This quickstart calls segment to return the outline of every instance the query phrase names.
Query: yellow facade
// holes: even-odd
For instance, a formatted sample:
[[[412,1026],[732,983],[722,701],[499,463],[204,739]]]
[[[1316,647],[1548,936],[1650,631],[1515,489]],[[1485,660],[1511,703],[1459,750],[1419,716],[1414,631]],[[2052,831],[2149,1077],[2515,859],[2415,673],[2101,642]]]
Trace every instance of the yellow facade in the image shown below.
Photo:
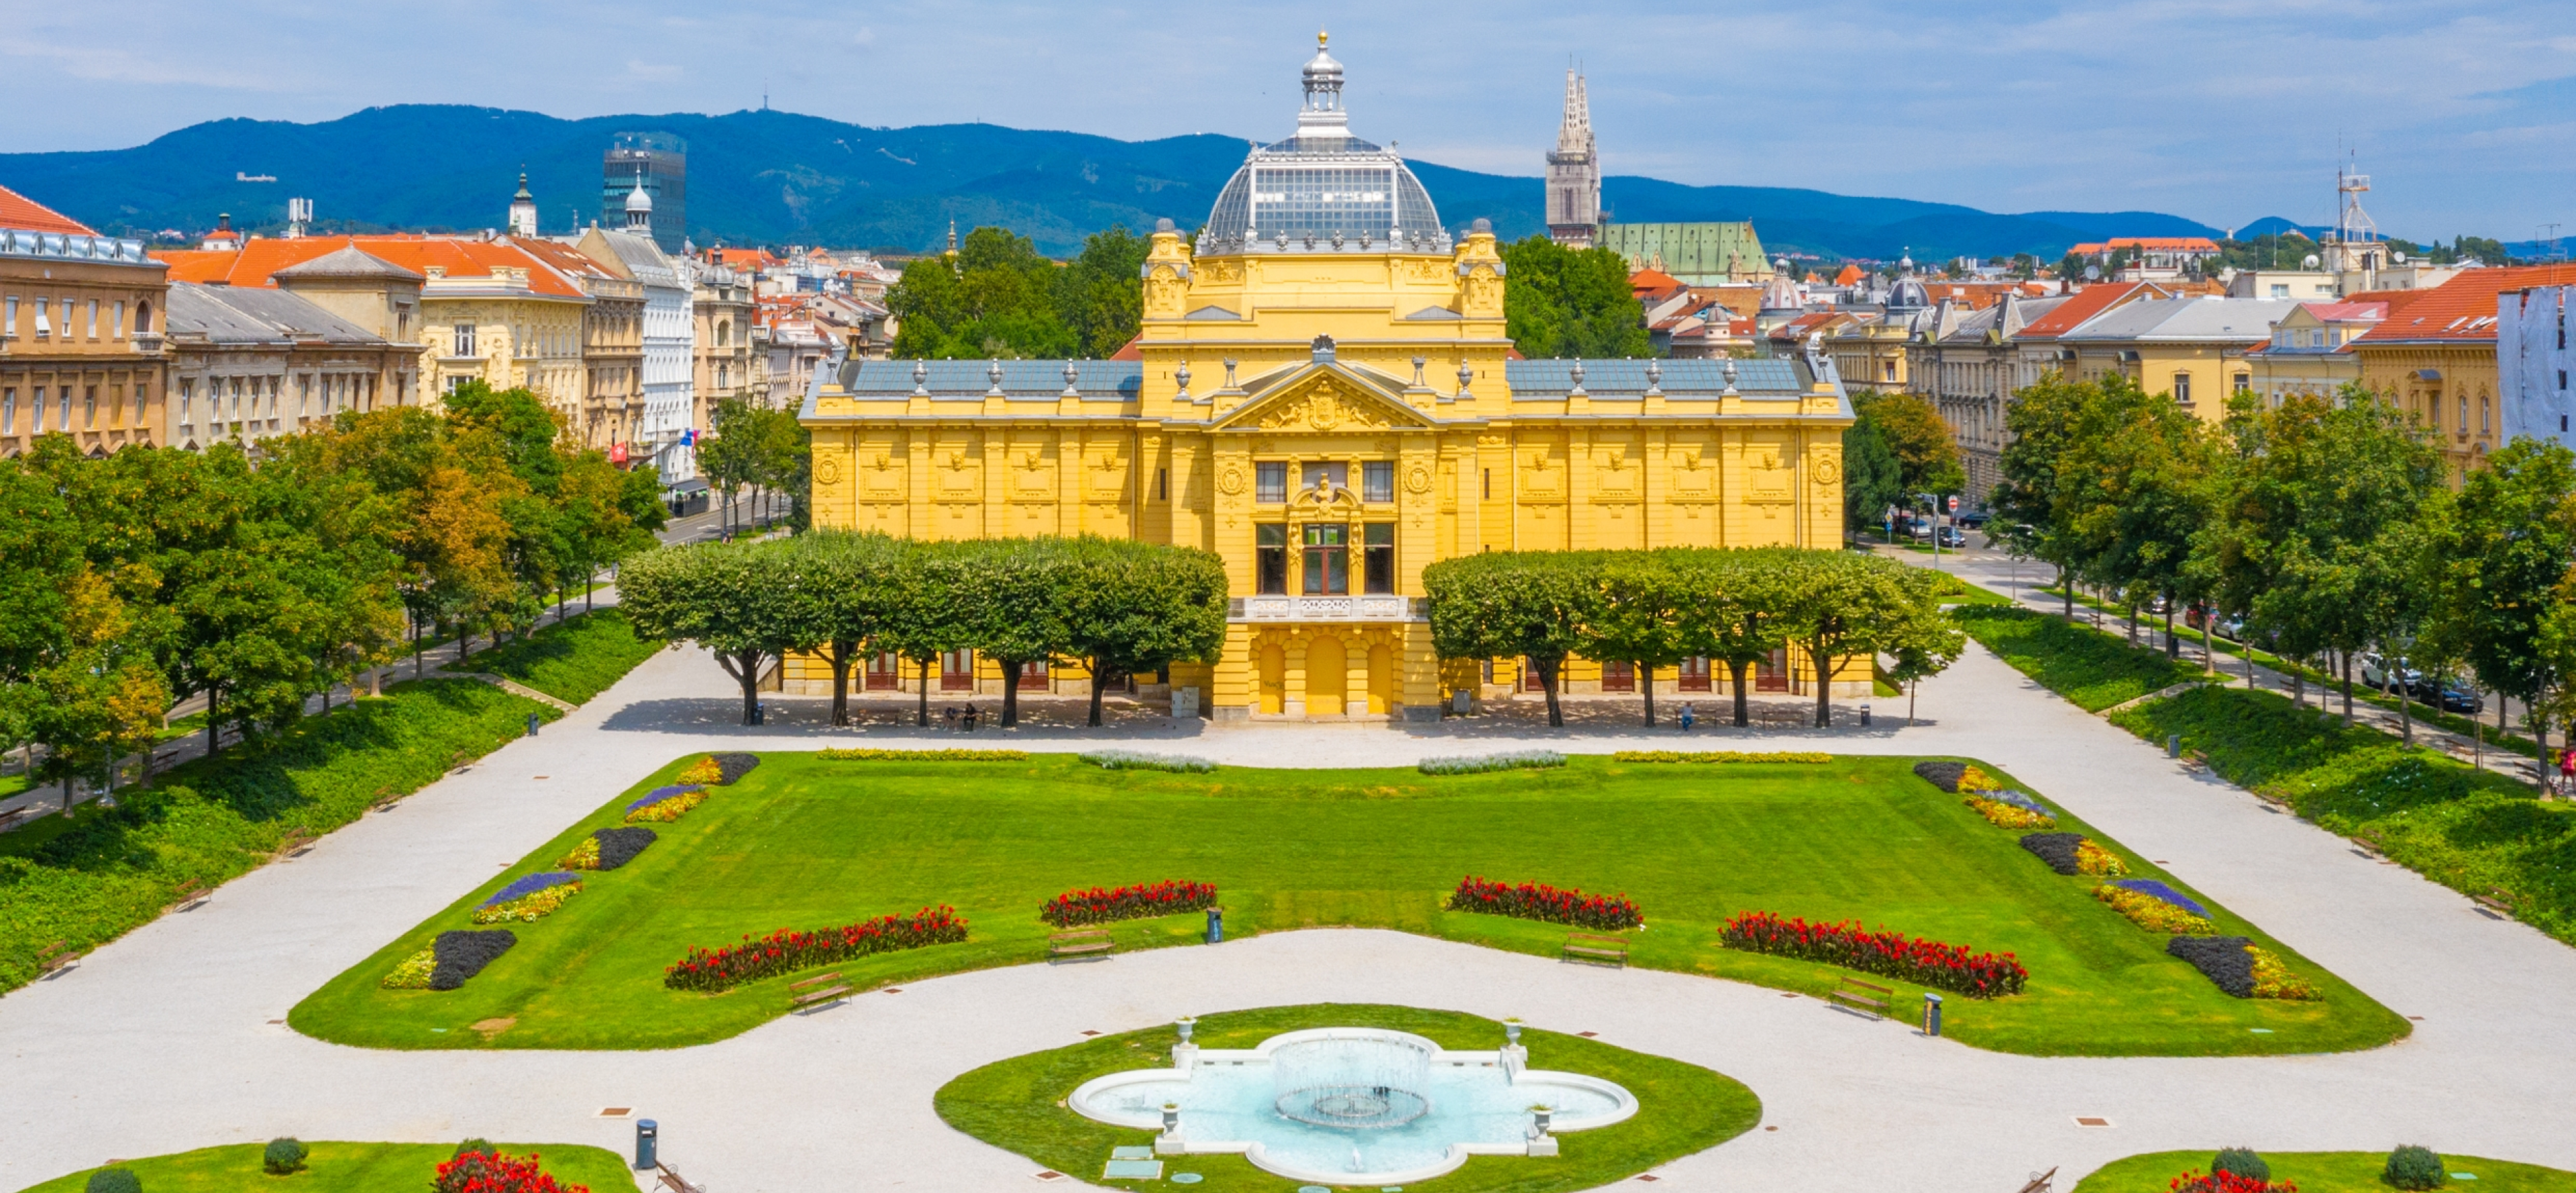
[[[1806,361],[1514,361],[1503,326],[1504,264],[1485,225],[1452,242],[1427,209],[1363,229],[1294,230],[1290,214],[1265,212],[1263,195],[1298,193],[1272,177],[1308,167],[1294,141],[1256,151],[1194,245],[1164,221],[1145,265],[1140,359],[1100,361],[840,361],[818,372],[801,414],[812,433],[814,523],[935,539],[1092,533],[1207,548],[1226,560],[1232,597],[1229,639],[1215,664],[1172,668],[1174,703],[1222,718],[1433,716],[1458,693],[1501,695],[1518,679],[1512,660],[1485,669],[1436,659],[1421,601],[1423,566],[1456,554],[1493,550],[1841,544],[1841,433],[1854,419],[1829,367]],[[1417,186],[1391,154],[1345,152],[1328,160],[1400,173],[1386,187]],[[1314,144],[1318,65],[1311,64],[1299,139]],[[998,673],[979,665],[948,689],[992,694]],[[823,670],[791,660],[789,684],[812,684]],[[1574,668],[1575,690],[1602,683],[1598,665]],[[1836,684],[1866,692],[1866,674]]]
[[[2442,452],[2449,481],[2456,487],[2505,441],[2497,400],[2499,376],[2493,332],[2486,339],[2453,342],[2423,341],[2381,343],[2368,338],[2356,342],[2360,385],[2391,402],[2431,433],[2431,444]]]

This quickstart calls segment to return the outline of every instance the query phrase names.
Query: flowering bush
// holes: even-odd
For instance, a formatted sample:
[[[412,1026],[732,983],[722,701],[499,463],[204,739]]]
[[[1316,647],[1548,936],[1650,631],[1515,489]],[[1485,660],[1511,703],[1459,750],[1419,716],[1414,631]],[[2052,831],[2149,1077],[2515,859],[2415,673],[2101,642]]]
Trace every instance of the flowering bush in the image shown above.
[[[2211,921],[2184,908],[2150,894],[2113,884],[2106,884],[2096,888],[2093,894],[2139,926],[2148,930],[2170,934],[2207,934],[2215,930]]]
[[[2316,999],[2318,995],[2312,984],[2289,969],[2277,955],[2268,950],[2249,944],[2246,949],[2252,960],[2253,998],[2304,1001]]]
[[[2011,954],[1973,953],[1966,947],[1906,937],[1886,930],[1864,931],[1857,921],[1838,924],[1789,919],[1770,912],[1748,911],[1731,918],[1722,929],[1721,940],[1725,947],[1824,962],[1984,998],[2021,992],[2029,975]]]
[[[1514,886],[1472,876],[1464,877],[1445,905],[1448,910],[1507,916],[1612,931],[1642,926],[1642,912],[1623,894],[1612,896],[1586,895],[1578,890],[1525,883]]]
[[[1200,773],[1214,771],[1218,764],[1202,758],[1119,749],[1106,749],[1081,753],[1078,760],[1106,769],[1144,769],[1188,773]]]
[[[2087,875],[2113,877],[2127,874],[2128,868],[2124,860],[2089,839],[2078,841],[2075,851],[2078,872]]]
[[[563,872],[542,872],[523,876],[488,898],[471,915],[473,923],[531,922],[549,914],[583,888],[577,875]]]
[[[1652,750],[1648,751],[1618,751],[1613,753],[1613,761],[1636,763],[1825,763],[1832,760],[1833,755],[1817,752],[1782,751],[1769,752]]]
[[[585,1186],[560,1184],[553,1176],[541,1172],[538,1153],[531,1153],[523,1159],[509,1157],[494,1150],[466,1150],[439,1166],[434,1181],[434,1193],[590,1193]]]
[[[1543,769],[1563,767],[1567,763],[1563,754],[1549,750],[1531,750],[1475,756],[1455,756],[1425,757],[1416,766],[1421,773],[1433,775],[1467,774],[1517,769]]]
[[[1059,928],[1139,918],[1147,918],[1207,908],[1215,904],[1217,889],[1211,884],[1174,880],[1154,884],[1065,891],[1040,908],[1040,919]]]
[[[835,761],[1024,761],[1030,756],[1025,751],[1008,749],[940,749],[918,750],[875,748],[826,748],[817,752],[817,758]]]
[[[713,949],[692,949],[686,958],[666,970],[666,987],[716,993],[744,983],[859,956],[964,941],[968,922],[945,904],[935,909],[925,908],[910,916],[892,915],[844,927],[809,931],[780,930],[757,940],[745,935],[743,945]]]
[[[389,989],[428,989],[436,964],[435,947],[421,949],[400,963],[380,981],[380,986]]]
[[[2168,1184],[2172,1193],[2297,1193],[2295,1182],[2286,1181],[2274,1182],[2261,1178],[2246,1176],[2222,1170],[2215,1170],[2203,1177],[2195,1168],[2175,1178]]]
[[[673,822],[705,800],[708,794],[702,785],[688,784],[657,788],[627,807],[623,819],[630,824],[641,822],[664,823]]]
[[[2006,829],[2034,829],[2044,831],[2055,830],[2057,821],[2051,816],[2014,803],[1969,794],[1962,802],[1977,811],[1991,824]]]
[[[731,785],[758,765],[758,757],[745,753],[720,753],[704,757],[685,769],[675,778],[680,784],[714,785]]]

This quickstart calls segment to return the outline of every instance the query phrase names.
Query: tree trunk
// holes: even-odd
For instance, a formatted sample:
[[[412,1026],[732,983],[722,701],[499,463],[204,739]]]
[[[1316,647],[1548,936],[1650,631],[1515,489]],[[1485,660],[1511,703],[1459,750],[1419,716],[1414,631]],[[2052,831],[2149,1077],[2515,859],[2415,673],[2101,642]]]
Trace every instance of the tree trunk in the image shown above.
[[[2404,744],[2412,746],[2411,694],[2406,689],[2401,663],[2400,672],[2395,678],[2398,689],[2397,695],[2401,720],[2401,738]],[[2390,678],[2384,674],[2383,679]]]
[[[1811,664],[1817,673],[1815,727],[1830,728],[1831,690],[1832,675],[1835,668],[1826,649],[1826,639],[1820,638],[1810,643]]]
[[[1644,725],[1651,727],[1657,724],[1654,701],[1654,678],[1651,664],[1641,661],[1635,663],[1643,696],[1644,712]]]
[[[855,643],[836,642],[828,644],[829,660],[833,675],[833,689],[831,711],[831,724],[836,727],[845,727],[849,724],[848,705],[849,680],[855,649]]]
[[[2126,605],[2126,616],[2127,628],[2126,632],[2127,642],[2132,646],[2136,645],[2139,626],[2137,615],[2137,606],[2133,603]]]
[[[208,703],[206,713],[206,755],[212,757],[220,747],[217,711],[217,693],[211,688],[208,692]]]
[[[2349,650],[2338,652],[2341,666],[2340,682],[2342,702],[2342,720],[2345,727],[2349,728],[2353,722],[2352,667],[2352,654]]]
[[[2179,659],[2179,640],[2175,633],[2173,623],[2173,609],[2176,602],[2171,596],[2167,594],[2164,621],[2164,629],[2166,640],[2166,649],[2169,659]]]
[[[2064,619],[2071,623],[2073,619],[2073,605],[2074,585],[2070,574],[2064,566],[2060,565],[2057,567],[2058,583],[2064,603]]]
[[[731,653],[719,653],[717,657],[721,665],[739,684],[743,696],[742,725],[753,726],[757,713],[757,688],[762,652],[753,650]]]
[[[1919,687],[1920,679],[1918,678],[1909,683],[1908,688],[1909,707],[1908,712],[1908,726],[1912,728],[1916,719],[1916,702],[1919,695]]]
[[[2204,675],[2216,675],[2213,626],[2217,616],[2213,610],[2205,613],[2202,627],[2204,652]]]
[[[930,685],[931,668],[934,660],[929,658],[916,660],[919,677],[917,688],[918,705],[917,716],[917,727],[927,727],[929,723],[927,714]]]
[[[1549,727],[1564,727],[1558,689],[1558,675],[1562,661],[1532,657],[1531,662],[1540,673],[1548,714]]]
[[[1733,683],[1733,724],[1738,727],[1749,726],[1749,696],[1747,686],[1747,673],[1751,664],[1738,660],[1727,660]]]
[[[1091,675],[1088,726],[1096,728],[1102,726],[1103,699],[1108,680],[1108,670],[1103,661],[1095,658],[1090,661]]]
[[[999,724],[1004,728],[1016,726],[1019,677],[1025,665],[1023,661],[1007,660],[1000,664],[1004,686],[1002,712]]]

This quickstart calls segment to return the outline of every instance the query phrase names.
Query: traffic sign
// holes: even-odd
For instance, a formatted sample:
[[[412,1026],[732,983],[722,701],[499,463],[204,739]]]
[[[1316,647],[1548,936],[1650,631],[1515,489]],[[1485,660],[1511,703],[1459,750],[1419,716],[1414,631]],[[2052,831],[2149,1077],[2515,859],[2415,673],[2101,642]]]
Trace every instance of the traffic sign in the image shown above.
[[[1947,508],[1948,512],[1955,514],[1959,507],[1959,497],[1955,495],[1947,497]]]

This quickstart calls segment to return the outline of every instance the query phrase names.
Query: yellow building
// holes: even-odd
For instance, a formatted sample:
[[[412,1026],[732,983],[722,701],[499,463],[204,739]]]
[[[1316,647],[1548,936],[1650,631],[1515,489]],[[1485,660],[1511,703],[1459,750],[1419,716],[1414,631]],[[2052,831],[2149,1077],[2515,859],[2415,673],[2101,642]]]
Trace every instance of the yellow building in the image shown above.
[[[1163,220],[1145,265],[1140,361],[838,361],[818,372],[801,414],[812,433],[815,524],[938,539],[1092,533],[1203,547],[1225,558],[1233,593],[1229,638],[1217,663],[1171,669],[1175,712],[1203,707],[1217,719],[1332,716],[1431,718],[1459,694],[1498,697],[1523,682],[1515,661],[1444,663],[1435,656],[1421,598],[1422,567],[1443,557],[1486,550],[1785,545],[1835,548],[1841,541],[1841,433],[1854,419],[1830,365],[1816,360],[1513,360],[1504,328],[1504,266],[1485,220],[1454,238],[1400,157],[1348,134],[1339,64],[1321,51],[1306,67],[1297,135],[1252,151],[1192,244]],[[991,693],[999,671],[959,655],[942,665],[943,690]],[[1571,690],[1617,690],[1636,681],[1620,664],[1570,667]],[[1764,668],[1764,687],[1813,691],[1792,659]],[[1682,691],[1710,690],[1704,664],[1663,676]],[[827,674],[808,660],[790,660],[788,685],[804,689]],[[898,669],[881,662],[867,686],[896,687]],[[1836,689],[1867,690],[1866,668]]]
[[[2395,404],[2433,434],[2433,442],[2443,453],[2454,485],[2508,441],[2497,359],[2499,294],[2532,286],[2576,283],[2576,265],[2563,264],[2467,270],[2439,286],[2413,294],[2377,293],[2367,297],[2390,303],[2386,317],[2350,344],[2360,361],[2360,384]]]
[[[2246,352],[2269,341],[2273,326],[2299,304],[2291,300],[2203,297],[2153,298],[2119,305],[2056,338],[2067,362],[2063,372],[2077,380],[2097,380],[2116,372],[2149,393],[2165,393],[2185,409],[2212,425],[2224,420],[2229,396],[2253,389],[2253,369]]]

